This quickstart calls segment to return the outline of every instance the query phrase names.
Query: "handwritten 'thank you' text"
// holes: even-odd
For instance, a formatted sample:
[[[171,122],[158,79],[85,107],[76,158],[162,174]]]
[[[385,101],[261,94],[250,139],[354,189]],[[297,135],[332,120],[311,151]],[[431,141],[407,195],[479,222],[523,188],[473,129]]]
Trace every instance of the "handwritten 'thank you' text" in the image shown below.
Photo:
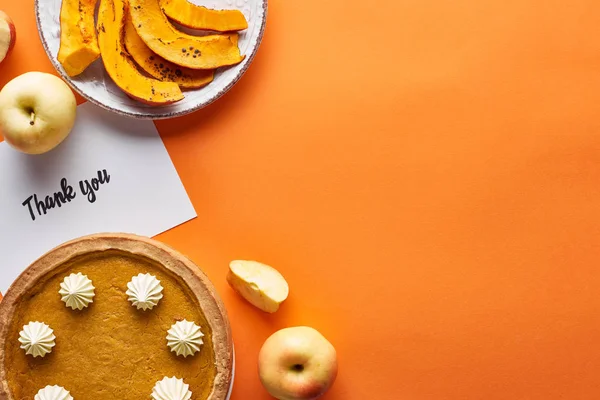
[[[27,207],[32,220],[35,221],[37,216],[47,215],[48,211],[57,207],[61,207],[65,204],[69,203],[75,199],[77,195],[76,190],[68,182],[66,178],[62,178],[60,184],[60,190],[50,195],[46,195],[42,200],[38,199],[37,194],[33,194],[26,199],[21,205]],[[87,179],[79,181],[79,186],[81,193],[85,196],[90,203],[94,203],[97,199],[97,193],[101,186],[110,182],[110,176],[104,168],[102,171],[97,171],[97,176],[89,180]]]

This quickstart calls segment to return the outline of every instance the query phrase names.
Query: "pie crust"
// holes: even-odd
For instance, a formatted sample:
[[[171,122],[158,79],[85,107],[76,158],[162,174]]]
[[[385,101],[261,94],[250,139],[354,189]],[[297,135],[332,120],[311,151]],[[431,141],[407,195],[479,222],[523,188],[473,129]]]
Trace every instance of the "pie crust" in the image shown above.
[[[129,257],[150,263],[177,281],[178,286],[188,286],[182,289],[190,299],[190,303],[184,306],[194,308],[204,316],[212,338],[212,350],[214,357],[214,366],[208,366],[214,374],[212,389],[202,400],[225,400],[232,380],[233,366],[233,348],[231,330],[225,307],[208,278],[194,263],[184,256],[160,242],[148,238],[127,234],[110,233],[86,236],[63,244],[44,255],[28,267],[17,279],[9,289],[0,303],[0,399],[15,400],[21,398],[10,392],[9,373],[11,366],[7,364],[8,354],[19,344],[17,338],[13,337],[15,330],[13,320],[17,320],[21,302],[25,302],[37,295],[36,291],[45,286],[47,282],[65,271],[65,266],[77,264],[78,260],[88,257]],[[53,352],[61,351],[60,347],[69,348],[69,338],[57,337],[57,346]],[[155,351],[169,351],[165,341],[164,347]],[[107,398],[115,398],[115,393],[107,392]],[[84,312],[94,312],[94,303],[89,310]],[[92,375],[95,371],[83,371]],[[145,346],[142,341],[138,346]],[[97,288],[96,297],[100,295]],[[50,358],[45,362],[52,363]],[[52,289],[47,287],[44,291]],[[165,297],[169,295],[166,290]]]

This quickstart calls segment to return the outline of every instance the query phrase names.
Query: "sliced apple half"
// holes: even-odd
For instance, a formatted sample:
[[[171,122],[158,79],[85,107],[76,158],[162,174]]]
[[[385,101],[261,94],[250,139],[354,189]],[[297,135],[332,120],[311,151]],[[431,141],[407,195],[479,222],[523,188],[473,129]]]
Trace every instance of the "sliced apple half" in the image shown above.
[[[193,29],[204,30],[211,30],[221,32],[235,31],[247,29],[248,25],[243,13],[238,10],[215,10],[194,4],[187,0],[160,0],[161,8],[168,17],[182,25]]]
[[[168,61],[155,53],[142,41],[134,27],[129,12],[126,24],[124,40],[126,49],[136,63],[147,73],[160,81],[175,82],[183,89],[195,89],[200,88],[212,82],[214,75],[214,70],[195,70],[179,66]]]
[[[274,268],[256,261],[236,260],[230,263],[227,281],[234,290],[250,303],[263,311],[270,313],[276,312],[289,295],[289,287],[284,277]]]
[[[235,65],[241,62],[245,57],[241,55],[237,44],[238,38],[238,33],[219,34],[204,36],[193,36],[180,32],[173,27],[160,7],[159,0],[129,0],[130,10],[134,26],[140,37],[152,51],[171,62],[184,67],[194,69],[215,69],[219,67]]]
[[[16,40],[16,32],[15,25],[7,14],[0,10],[0,63],[6,59],[9,55],[14,47]]]
[[[127,12],[127,0],[101,0],[98,16],[98,38],[103,62],[107,72],[118,87],[131,97],[147,104],[154,105],[170,104],[183,99],[183,95],[178,85],[172,82],[164,82],[142,75],[126,50],[124,44],[124,30]]]

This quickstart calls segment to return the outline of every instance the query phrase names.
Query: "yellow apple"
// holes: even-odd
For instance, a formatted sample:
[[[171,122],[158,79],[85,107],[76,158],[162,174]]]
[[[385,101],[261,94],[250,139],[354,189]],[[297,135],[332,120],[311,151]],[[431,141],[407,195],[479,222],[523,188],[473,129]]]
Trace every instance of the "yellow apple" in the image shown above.
[[[16,32],[15,25],[7,14],[0,10],[0,64],[7,58],[14,47],[16,40]]]
[[[0,92],[0,131],[9,145],[18,150],[30,154],[41,154],[53,149],[67,137],[74,125],[76,114],[76,100],[74,94],[66,83],[56,76],[40,72],[29,72],[15,78],[5,85]]]
[[[333,384],[337,376],[338,369],[337,354],[333,345],[321,334],[315,329],[308,327],[293,327],[280,330],[267,339],[260,351],[258,365],[260,379],[263,385],[272,396],[280,400],[314,400],[323,395]]]
[[[256,307],[266,312],[273,313],[279,309],[281,303],[286,300],[289,294],[289,287],[284,277],[275,269],[269,266],[255,261],[237,260],[231,262],[227,280],[231,287],[245,299]]]

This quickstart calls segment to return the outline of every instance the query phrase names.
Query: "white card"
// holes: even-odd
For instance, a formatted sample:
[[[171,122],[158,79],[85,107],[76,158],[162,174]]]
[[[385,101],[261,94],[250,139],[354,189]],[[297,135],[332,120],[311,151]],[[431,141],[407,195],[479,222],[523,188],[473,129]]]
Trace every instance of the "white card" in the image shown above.
[[[76,124],[70,135],[60,146],[48,153],[35,156],[22,154],[9,147],[7,143],[0,143],[0,291],[4,293],[20,273],[32,262],[49,250],[66,241],[88,234],[103,232],[120,232],[133,233],[151,237],[196,217],[196,213],[158,133],[152,121],[130,119],[109,113],[89,103],[79,105]]]

